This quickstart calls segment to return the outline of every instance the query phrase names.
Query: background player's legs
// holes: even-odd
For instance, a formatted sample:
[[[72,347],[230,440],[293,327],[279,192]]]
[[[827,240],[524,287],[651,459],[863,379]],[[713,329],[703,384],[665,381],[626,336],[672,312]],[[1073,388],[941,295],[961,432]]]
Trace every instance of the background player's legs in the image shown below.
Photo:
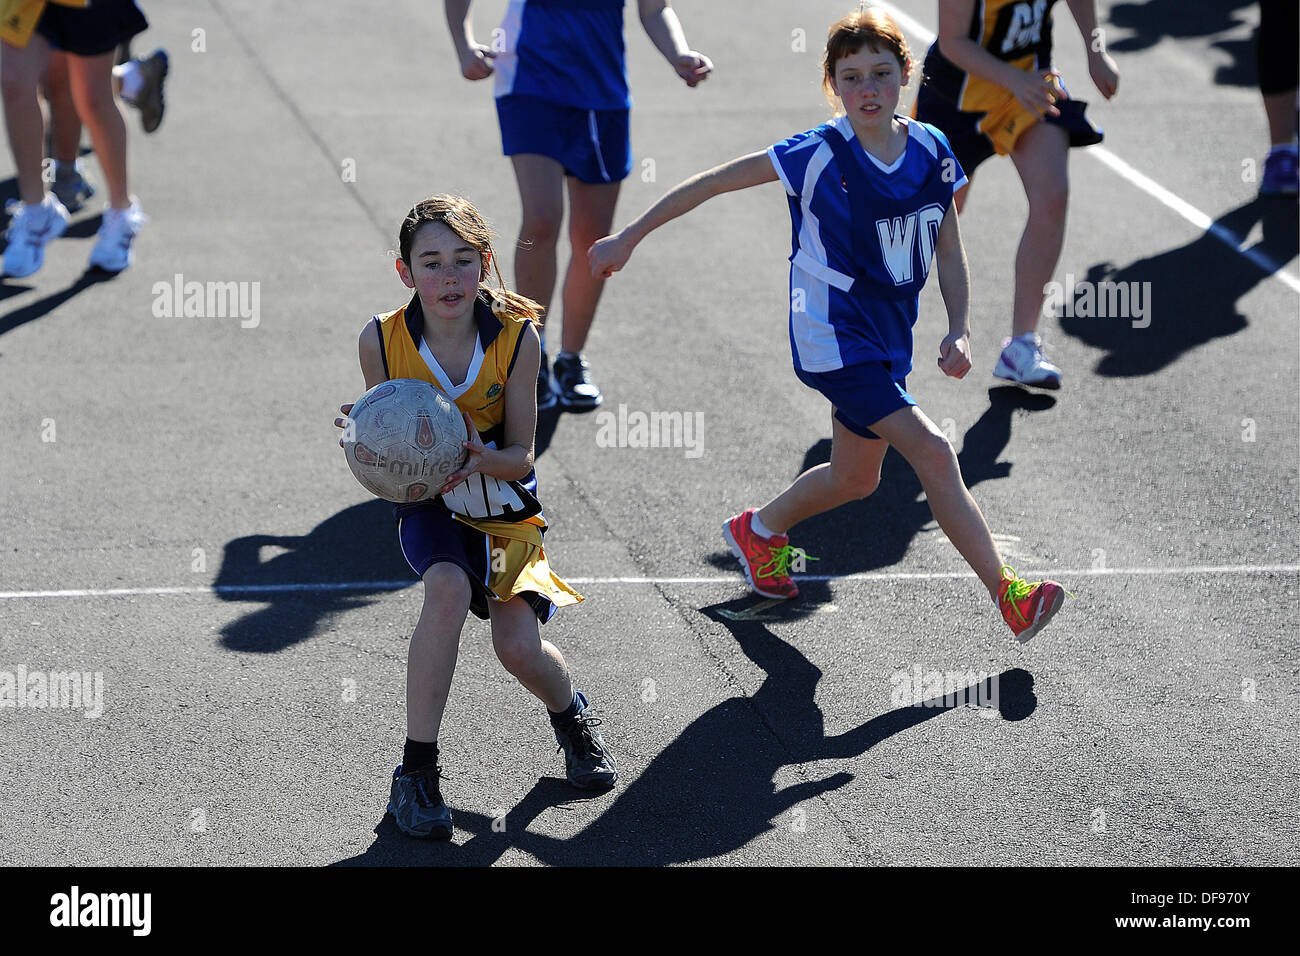
[[[1263,95],[1263,100],[1267,118],[1271,146],[1284,146],[1292,143],[1296,140],[1297,91],[1293,89],[1283,93]]]
[[[30,205],[39,205],[44,198],[45,188],[41,176],[44,145],[44,119],[37,96],[39,83],[48,68],[51,50],[47,40],[35,32],[25,47],[20,48],[3,41],[0,53],[0,88],[3,92],[6,129],[15,164],[20,200]]]
[[[850,501],[866,497],[873,493],[878,485],[883,458],[888,448],[888,442],[880,439],[868,439],[854,433],[833,417],[833,432],[831,461],[805,471],[785,490],[757,511],[759,520],[766,529],[781,535],[801,521]]]
[[[518,154],[511,157],[521,198],[522,220],[515,258],[515,290],[547,308],[547,319],[556,281],[556,248],[563,216],[563,189],[564,171],[562,165],[549,157],[533,154]]]
[[[573,177],[567,177],[570,206],[569,236],[571,241],[572,253],[563,288],[563,320],[562,347],[564,351],[578,353],[584,348],[605,279],[593,277],[587,259],[587,251],[595,241],[610,234],[621,183],[584,183]]]
[[[114,93],[112,72],[114,53],[110,51],[96,56],[72,56],[67,58],[73,98],[82,121],[89,130],[94,148],[108,187],[110,206],[116,209],[128,209],[131,205],[127,176],[127,150],[125,122]]]
[[[1271,146],[1276,147],[1293,143],[1296,138],[1297,88],[1300,84],[1300,56],[1296,48],[1297,18],[1296,5],[1288,0],[1260,0],[1260,25],[1256,40],[1256,52],[1258,83],[1266,112]]]
[[[556,646],[540,638],[537,618],[531,607],[520,596],[503,603],[491,602],[489,606],[494,649],[503,666],[553,713],[562,713],[570,707],[574,697],[572,685],[565,661]]]
[[[1260,190],[1263,195],[1293,195],[1300,191],[1300,154],[1296,142],[1297,89],[1300,85],[1300,55],[1297,51],[1297,33],[1300,29],[1300,14],[1295,3],[1288,0],[1260,0],[1260,27],[1256,39],[1258,83],[1267,119],[1271,147],[1266,159]]]
[[[408,656],[406,683],[407,715],[407,737],[414,741],[432,742],[437,739],[457,659],[460,633],[471,602],[471,585],[463,569],[451,563],[441,562],[433,565],[423,574],[424,602],[412,636]]]
[[[57,51],[52,51],[45,82],[45,94],[50,110],[49,124],[50,128],[50,156],[57,162],[72,165],[78,156],[82,126],[72,97],[67,54]]]
[[[72,95],[67,54],[56,50],[52,52],[44,86],[44,93],[49,109],[49,155],[54,161],[54,176],[50,189],[70,213],[81,209],[85,200],[94,195],[95,190],[83,177],[79,160],[82,126]]]
[[[1017,253],[1013,313],[1013,337],[1036,331],[1045,297],[1045,287],[1052,278],[1063,244],[1068,203],[1068,133],[1060,127],[1039,121],[1018,138],[1012,157],[1024,187],[1029,206],[1028,218]]]
[[[950,443],[933,423],[914,405],[892,413],[870,427],[896,448],[914,469],[921,483],[933,515],[944,532],[996,600],[1001,582],[1001,568],[1003,564],[982,514],[964,484],[956,455]]]
[[[72,164],[78,157],[82,127],[72,95],[68,64],[69,56],[65,53],[56,50],[52,53],[45,81],[45,95],[50,107],[50,156],[58,162]],[[120,95],[122,83],[120,78],[115,72],[112,77],[113,92]],[[120,58],[124,43],[114,56]]]

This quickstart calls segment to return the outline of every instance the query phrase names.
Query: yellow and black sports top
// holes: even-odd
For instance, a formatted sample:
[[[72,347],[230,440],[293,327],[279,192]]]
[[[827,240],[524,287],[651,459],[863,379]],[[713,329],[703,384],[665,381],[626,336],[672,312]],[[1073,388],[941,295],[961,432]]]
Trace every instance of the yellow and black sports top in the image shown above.
[[[405,307],[373,317],[381,337],[385,373],[388,378],[411,378],[429,382],[444,393],[458,408],[469,415],[487,448],[500,448],[504,442],[505,385],[515,363],[529,320],[492,307],[495,301],[488,292],[481,290],[473,305],[478,334],[474,352],[464,382],[454,383],[438,362],[423,337],[424,315],[417,295]],[[522,480],[508,481],[476,473],[440,500],[453,513],[466,518],[514,522],[528,521],[545,529],[546,523],[536,496],[536,475],[532,471]]]
[[[450,493],[432,501],[395,505],[398,521],[422,508],[445,507],[458,521],[483,533],[490,560],[485,580],[479,582],[493,601],[502,602],[524,595],[544,623],[558,608],[578,603],[584,599],[552,571],[542,543],[547,524],[536,494],[536,475],[532,469],[522,480],[509,481],[477,473],[471,475]],[[500,448],[505,438],[505,386],[515,364],[529,320],[492,307],[496,300],[488,291],[480,290],[473,307],[478,332],[475,351],[463,383],[453,383],[423,338],[424,315],[417,295],[405,307],[373,317],[380,334],[386,378],[410,378],[430,382],[472,419],[485,447]]]
[[[1040,71],[1050,67],[1051,54],[1052,8],[1056,0],[976,0],[967,36],[997,58],[1026,71]],[[930,48],[924,61],[924,82],[936,93],[964,112],[988,112],[1001,106],[1008,94],[1005,88],[969,74],[942,55],[937,40]]]

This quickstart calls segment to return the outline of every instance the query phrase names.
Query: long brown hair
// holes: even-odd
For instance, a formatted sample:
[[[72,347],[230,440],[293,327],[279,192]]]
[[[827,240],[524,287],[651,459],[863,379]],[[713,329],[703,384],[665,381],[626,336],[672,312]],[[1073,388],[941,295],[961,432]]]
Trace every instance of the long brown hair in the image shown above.
[[[507,289],[500,273],[492,243],[493,234],[485,219],[467,198],[443,193],[419,202],[408,212],[399,229],[399,250],[401,259],[410,267],[410,256],[415,237],[421,227],[429,223],[443,223],[481,256],[480,285],[492,273],[496,273],[497,289],[484,289],[491,298],[494,311],[529,320],[541,326],[544,308],[537,302]]]

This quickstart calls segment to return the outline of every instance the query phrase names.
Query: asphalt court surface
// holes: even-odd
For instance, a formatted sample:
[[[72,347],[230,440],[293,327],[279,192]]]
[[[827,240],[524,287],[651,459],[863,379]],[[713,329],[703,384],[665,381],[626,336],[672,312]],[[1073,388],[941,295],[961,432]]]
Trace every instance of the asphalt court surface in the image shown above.
[[[1248,174],[1268,145],[1253,69],[1254,3],[1099,3],[1122,86],[1109,104],[1092,90],[1074,22],[1058,3],[1055,49],[1068,86],[1105,130],[1110,160],[1072,154],[1070,221],[1057,279],[1149,283],[1150,321],[1059,315],[1043,326],[1066,387],[1048,396],[1000,386],[990,373],[1010,324],[1011,275],[1026,204],[1009,161],[981,166],[962,223],[971,270],[975,369],[958,383],[932,364],[947,323],[936,281],[923,292],[911,389],[926,413],[951,433],[966,479],[1010,563],[1030,577],[1056,576],[1075,596],[1030,645],[1018,646],[932,518],[914,474],[892,453],[876,495],[800,524],[792,539],[814,556],[797,603],[777,606],[749,595],[718,531],[726,516],[764,501],[830,450],[828,408],[791,373],[786,330],[788,215],[778,184],[720,197],[651,236],[607,287],[587,351],[610,411],[699,413],[701,450],[602,446],[599,415],[542,416],[536,466],[554,566],[589,598],[544,628],[599,711],[624,777],[612,794],[583,799],[568,787],[542,709],[495,661],[485,624],[469,620],[440,742],[457,832],[450,846],[407,840],[382,813],[404,733],[404,654],[422,596],[397,548],[387,511],[352,480],[336,444],[334,409],[363,391],[354,344],[362,322],[405,301],[391,261],[399,220],[414,201],[440,191],[466,194],[493,222],[507,280],[520,207],[486,84],[460,80],[439,3],[394,2],[381,25],[358,4],[320,3],[303,23],[288,4],[244,2],[145,4],[153,28],[136,45],[170,50],[167,119],[149,138],[130,114],[132,186],[149,216],[132,269],[109,282],[81,277],[98,218],[92,202],[34,277],[0,284],[0,379],[8,437],[0,461],[0,671],[102,673],[102,715],[67,709],[0,709],[0,763],[19,769],[0,788],[0,862],[28,864],[514,865],[1281,864],[1297,863],[1297,469],[1300,459],[1296,203],[1257,199]],[[820,38],[848,3],[755,1],[744,12],[685,0],[675,5],[692,46],[713,58],[716,73],[694,91],[679,81],[628,16],[634,168],[619,201],[620,226],[686,176],[821,123]],[[167,317],[158,297],[180,281],[248,283],[248,315]],[[934,2],[897,2],[919,58],[936,23]],[[932,675],[957,675],[987,706],[959,706],[929,691]],[[501,20],[503,1],[474,4],[479,39]]]

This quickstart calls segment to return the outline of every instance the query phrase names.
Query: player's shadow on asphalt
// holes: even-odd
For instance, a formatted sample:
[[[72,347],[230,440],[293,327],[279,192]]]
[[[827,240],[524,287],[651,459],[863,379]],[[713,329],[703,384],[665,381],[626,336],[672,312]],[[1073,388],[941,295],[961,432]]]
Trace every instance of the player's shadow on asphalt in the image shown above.
[[[540,458],[549,447],[563,411],[558,404],[552,408],[538,411],[537,415],[534,446],[534,459]]]
[[[916,534],[935,521],[917,476],[905,459],[891,448],[884,458],[879,485],[873,494],[799,523],[792,541],[818,560],[806,564],[805,573],[810,576],[861,573],[895,567],[903,560]],[[984,481],[1008,477],[1012,468],[1011,462],[999,460],[1010,440],[1014,416],[1052,409],[1055,398],[1013,386],[1000,386],[989,389],[990,406],[965,433],[958,459],[965,483],[969,489]],[[823,604],[832,600],[829,581],[803,580],[794,573],[800,589],[799,605]],[[796,474],[830,461],[831,441],[823,438],[810,448]],[[730,551],[720,550],[705,558],[711,565],[738,574],[738,564]]]
[[[64,289],[10,312],[0,315],[0,336],[46,315],[91,286],[112,279],[113,274],[95,270],[89,270],[81,275],[76,281]],[[0,280],[0,300],[19,293],[30,291],[31,285],[13,286],[7,280]]]
[[[401,555],[394,527],[393,504],[375,499],[348,508],[324,520],[304,536],[252,535],[235,539],[226,544],[214,589],[222,600],[260,605],[258,609],[224,625],[220,643],[229,650],[259,653],[272,653],[313,637],[323,620],[332,614],[369,605],[373,595],[418,584],[418,580]]]
[[[1136,377],[1158,373],[1190,350],[1247,328],[1247,319],[1238,311],[1237,302],[1273,272],[1231,251],[1208,231],[1189,244],[1117,268],[1109,262],[1092,265],[1061,310],[1060,325],[1064,332],[1106,353],[1097,363],[1096,373],[1110,377]],[[1214,225],[1240,237],[1248,236],[1257,223],[1262,227],[1262,238],[1251,247],[1281,266],[1300,254],[1300,227],[1294,197],[1259,197],[1221,216]],[[1104,297],[1107,313],[1122,310],[1125,289],[1131,305],[1134,292],[1140,292],[1148,310],[1144,316],[1133,315],[1081,316],[1080,311],[1097,312]],[[1102,292],[1097,283],[1116,283]]]
[[[1130,35],[1110,40],[1106,46],[1111,53],[1122,54],[1151,48],[1167,38],[1178,40],[1208,37],[1237,28],[1247,21],[1247,16],[1257,5],[1257,0],[1131,0],[1113,4],[1106,15],[1106,31],[1113,38],[1117,31],[1130,31]],[[1215,42],[1214,46],[1225,51],[1232,58],[1228,64],[1219,66],[1214,77],[1216,83],[1241,86],[1253,85],[1256,81],[1254,34],[1247,39]],[[1070,83],[1073,92],[1077,92],[1085,80],[1074,80]]]
[[[304,536],[281,536],[258,534],[235,539],[226,544],[214,589],[222,600],[258,605],[257,609],[227,624],[222,630],[221,644],[229,650],[258,653],[274,653],[313,637],[324,620],[334,613],[367,606],[375,594],[402,589],[420,583],[400,553],[391,503],[377,499],[347,508],[323,521]],[[548,446],[560,414],[558,408],[538,413],[536,457]],[[277,553],[263,553],[263,549],[277,549]]]
[[[388,814],[375,829],[376,840],[363,854],[333,864],[339,866],[437,865],[489,866],[514,848],[552,865],[661,866],[716,858],[734,852],[768,831],[787,827],[796,840],[788,814],[795,805],[846,786],[854,777],[844,770],[777,789],[773,779],[785,768],[814,761],[854,759],[890,737],[974,700],[994,702],[1004,720],[1022,720],[1036,709],[1032,675],[1019,668],[1011,669],[955,693],[887,711],[842,734],[827,736],[814,692],[823,673],[796,648],[777,637],[759,620],[731,618],[754,604],[748,597],[703,609],[704,614],[728,628],[742,650],[767,675],[753,696],[736,695],[707,710],[667,745],[633,781],[598,799],[612,800],[601,815],[569,839],[528,832],[541,815],[561,811],[575,800],[575,791],[562,779],[545,777],[502,819],[456,807],[454,792],[449,794],[458,835],[471,834],[462,844],[432,843],[403,836]],[[810,613],[807,607],[786,604],[775,616],[794,619]]]

